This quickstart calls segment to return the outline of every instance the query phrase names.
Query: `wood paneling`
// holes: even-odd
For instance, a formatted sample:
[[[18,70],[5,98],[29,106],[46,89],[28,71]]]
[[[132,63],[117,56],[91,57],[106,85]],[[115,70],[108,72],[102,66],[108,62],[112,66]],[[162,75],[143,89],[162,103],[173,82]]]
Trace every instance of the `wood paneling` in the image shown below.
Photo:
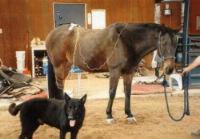
[[[189,24],[190,34],[193,34],[200,35],[200,30],[197,30],[196,25],[196,17],[199,16],[200,16],[200,0],[190,0],[190,6],[191,4],[190,9],[190,15]]]
[[[49,31],[54,28],[53,17],[53,2],[76,3],[87,3],[87,12],[91,12],[91,9],[106,9],[106,13],[107,19],[106,17],[107,26],[115,22],[154,22],[154,0],[16,0],[18,1],[10,0],[0,0],[0,28],[3,28],[3,34],[0,34],[0,58],[2,58],[5,64],[5,65],[9,66],[16,67],[15,51],[20,50],[26,50],[26,46],[28,45],[28,59],[26,62],[30,70],[31,65],[30,48],[29,44],[33,37],[38,37],[44,40]]]
[[[19,50],[23,50],[25,47],[25,41],[26,29],[27,27],[25,15],[26,11],[25,12],[26,6],[25,1],[19,1],[5,0],[1,0],[0,3],[0,10],[1,8],[0,17],[1,22],[0,26],[3,30],[3,34],[0,34],[1,38],[0,48],[1,54],[0,56],[6,65],[13,66],[15,66],[15,51]]]
[[[164,15],[164,13],[165,5],[168,3],[162,3],[160,5],[160,10],[161,14],[160,23],[163,24],[164,24],[169,27],[176,29],[181,29],[181,2],[171,2],[167,4],[169,4],[169,9],[171,9],[172,14],[170,15]]]
[[[180,29],[181,27],[181,3],[179,2],[170,2],[170,9],[172,10],[172,14],[171,16],[167,16],[163,15],[163,11],[165,7],[165,5],[163,2],[161,5],[161,24],[164,24],[175,29]],[[190,5],[189,22],[189,30],[190,34],[200,35],[200,30],[197,30],[196,25],[196,17],[199,16],[200,16],[200,0],[190,0]]]

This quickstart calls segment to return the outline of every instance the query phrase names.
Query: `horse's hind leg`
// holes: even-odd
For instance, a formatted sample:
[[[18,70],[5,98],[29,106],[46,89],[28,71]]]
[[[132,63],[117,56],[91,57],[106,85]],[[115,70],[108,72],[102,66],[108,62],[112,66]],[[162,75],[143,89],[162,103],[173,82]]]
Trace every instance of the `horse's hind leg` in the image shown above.
[[[55,98],[62,99],[63,99],[63,95],[64,83],[67,76],[71,67],[71,64],[66,61],[67,62],[62,62],[60,65],[56,66],[54,66],[55,75],[57,87],[61,90],[60,92],[56,92],[57,95],[55,95]]]
[[[131,121],[135,120],[135,118],[134,118],[130,108],[130,100],[131,90],[132,82],[133,74],[126,74],[128,75],[123,75],[124,88],[125,98],[125,114],[127,115],[127,119]]]
[[[113,70],[111,71],[110,72],[110,77],[109,92],[109,101],[108,103],[106,112],[107,116],[107,120],[108,122],[112,122],[113,120],[112,111],[112,107],[113,103],[116,93],[116,91],[118,83],[120,76],[120,74],[118,70]]]

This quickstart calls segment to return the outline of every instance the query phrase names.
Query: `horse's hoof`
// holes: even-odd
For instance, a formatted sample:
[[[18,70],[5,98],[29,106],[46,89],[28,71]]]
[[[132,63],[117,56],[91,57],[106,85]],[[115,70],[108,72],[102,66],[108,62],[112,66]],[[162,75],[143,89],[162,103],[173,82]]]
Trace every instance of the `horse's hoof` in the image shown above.
[[[135,117],[128,117],[127,119],[128,123],[135,123],[133,122],[137,123],[137,121]]]
[[[109,124],[113,124],[115,122],[113,118],[109,118],[105,120],[107,121],[106,122]]]

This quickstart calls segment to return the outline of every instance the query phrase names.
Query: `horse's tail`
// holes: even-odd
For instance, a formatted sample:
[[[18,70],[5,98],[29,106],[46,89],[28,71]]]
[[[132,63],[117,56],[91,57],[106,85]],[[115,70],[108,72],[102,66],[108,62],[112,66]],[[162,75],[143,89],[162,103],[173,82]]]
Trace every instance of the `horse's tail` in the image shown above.
[[[48,59],[48,88],[49,98],[55,98],[55,96],[58,91],[58,89],[56,83],[55,75],[54,71],[53,66],[49,58]]]
[[[9,106],[8,110],[10,114],[14,116],[17,115],[17,114],[21,108],[23,104],[24,103],[17,105],[14,103],[13,103]]]
[[[49,33],[47,37],[45,43],[46,41],[46,45],[48,56],[48,88],[49,98],[55,98],[59,99],[63,97],[62,91],[64,90],[58,88],[56,84],[56,79],[54,69],[55,68],[53,64],[53,60],[57,61],[56,58],[60,56],[58,51],[60,51],[60,48],[63,44],[64,46],[64,38],[62,41],[58,41],[59,39],[63,37],[68,37],[66,36],[68,31],[69,25],[64,25],[59,27],[58,27]]]
[[[63,90],[58,88],[56,84],[55,72],[54,71],[53,66],[49,58],[48,59],[48,90],[49,98],[63,99]]]

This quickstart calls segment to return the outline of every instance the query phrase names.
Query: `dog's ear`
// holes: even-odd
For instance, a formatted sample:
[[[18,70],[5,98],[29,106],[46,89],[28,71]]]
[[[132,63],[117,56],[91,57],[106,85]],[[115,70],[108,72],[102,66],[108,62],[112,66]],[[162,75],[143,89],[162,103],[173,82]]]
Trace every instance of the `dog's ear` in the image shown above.
[[[87,98],[87,94],[85,94],[80,100],[82,104],[85,104]]]
[[[71,99],[69,95],[66,93],[64,93],[65,101],[69,101]]]

